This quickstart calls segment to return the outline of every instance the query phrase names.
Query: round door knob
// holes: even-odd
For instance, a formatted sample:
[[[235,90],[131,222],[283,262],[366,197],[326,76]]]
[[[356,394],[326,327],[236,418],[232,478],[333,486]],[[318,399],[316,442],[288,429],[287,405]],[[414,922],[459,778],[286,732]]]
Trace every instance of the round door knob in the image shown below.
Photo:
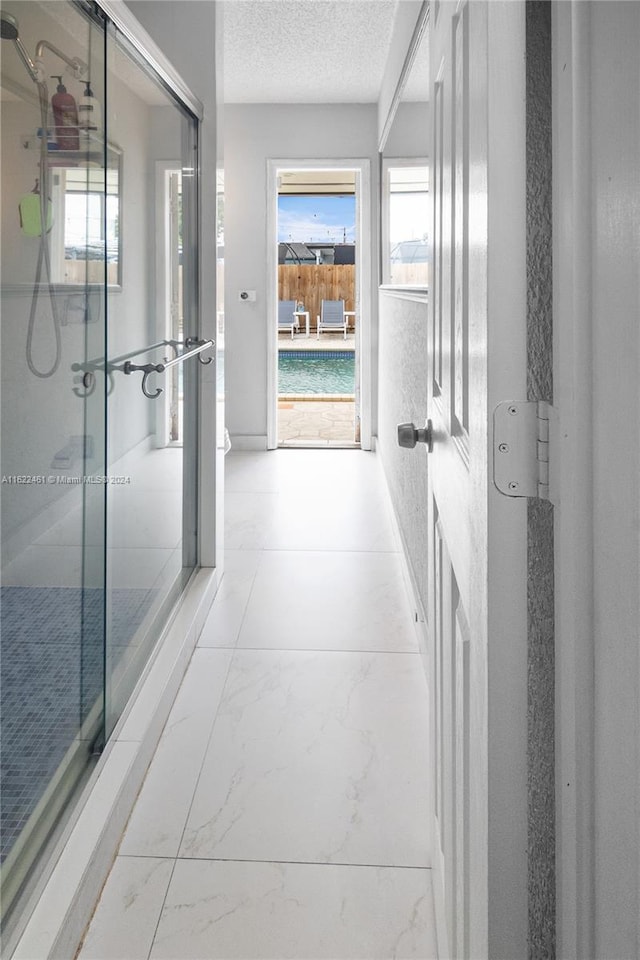
[[[424,428],[416,428],[413,423],[405,423],[397,425],[397,437],[399,446],[413,449],[417,443],[426,443],[428,452],[432,452],[433,444],[432,421],[427,419]]]

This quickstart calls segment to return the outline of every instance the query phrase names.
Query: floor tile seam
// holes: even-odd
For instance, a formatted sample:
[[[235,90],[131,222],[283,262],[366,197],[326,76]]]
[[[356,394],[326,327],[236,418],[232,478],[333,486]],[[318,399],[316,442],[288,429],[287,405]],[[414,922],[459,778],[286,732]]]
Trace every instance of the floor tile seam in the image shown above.
[[[259,554],[251,581],[251,585],[246,598],[242,615],[235,637],[235,643],[232,649],[237,649],[240,637],[247,617],[247,613],[253,594],[258,574],[264,558],[264,550],[255,551]],[[231,656],[230,667],[233,660],[233,655]]]
[[[178,861],[177,858],[162,858],[165,859],[172,859],[173,861],[168,881],[160,907],[153,933],[150,939],[149,948],[145,960],[150,960],[152,954],[162,917],[169,893]]]
[[[219,698],[212,720],[205,746],[202,755],[202,759],[198,773],[192,791],[191,798],[182,828],[176,850],[176,858],[178,855],[182,845],[197,791],[199,786],[216,723],[223,702],[231,668],[234,658],[234,651],[232,650],[224,680],[221,688]]]
[[[250,576],[250,586],[244,604],[242,616],[236,634],[235,643],[231,646],[221,647],[217,649],[229,649],[234,650],[237,648],[238,642],[246,617],[249,605],[254,589],[257,576],[262,560],[262,555],[263,551],[260,549],[251,551],[259,554],[259,556],[253,572]],[[216,608],[216,603],[218,596],[216,595],[209,611],[207,618],[213,614]],[[202,647],[198,644],[198,649],[207,649],[206,647]],[[224,580],[224,571],[221,583],[221,587]],[[221,603],[225,601],[223,597]],[[220,609],[220,603],[217,608]]]
[[[196,649],[201,650],[226,650],[233,651],[237,648],[237,644],[229,645],[230,644],[218,645],[214,645],[204,644],[198,643]]]
[[[172,862],[171,870],[158,915],[153,935],[150,941],[149,949],[144,960],[149,960],[153,947],[158,927],[176,866],[177,858],[173,857],[161,857],[149,855],[145,856],[122,854],[118,848],[102,887],[93,905],[90,916],[83,930],[78,947],[74,956],[76,960],[81,955],[84,945],[96,919],[105,891],[113,877],[114,871],[119,861],[130,859],[143,860],[168,861]],[[120,846],[124,838],[124,832],[120,840]]]
[[[384,655],[421,656],[420,650],[381,650],[359,649],[343,649],[316,647],[311,648],[307,647],[277,647],[243,646],[237,645],[236,647],[227,649],[232,649],[236,652],[284,653],[314,653],[343,654]]]
[[[196,646],[193,651],[177,692],[174,699],[168,716],[139,790],[119,841],[116,857],[128,855],[121,852],[128,830],[149,775],[153,764],[156,759],[166,731],[167,731],[173,710],[183,688],[187,673],[192,664],[196,652],[200,649],[210,649],[214,650],[220,648],[200,648]],[[213,728],[219,712],[231,665],[233,655],[230,655],[224,681],[221,688],[220,697],[216,710],[213,715],[202,753],[202,758],[193,790],[189,811],[190,812],[193,801],[213,732]],[[163,857],[159,859],[175,859],[179,850],[188,817],[187,815],[176,851],[176,856]],[[134,740],[119,740],[119,742],[139,742]]]
[[[221,863],[271,864],[334,867],[344,867],[358,869],[378,869],[424,871],[431,871],[435,868],[431,865],[380,863],[368,863],[341,861],[332,861],[302,860],[275,858],[209,857],[182,856],[172,857],[168,856],[164,857],[151,854],[118,854],[119,858],[135,860],[157,860],[172,861],[174,865],[173,870],[178,862]]]
[[[276,547],[264,546],[260,549],[266,553],[278,552],[287,553],[316,553],[320,554],[333,553],[341,554],[346,553],[350,553],[368,555],[376,554],[389,556],[390,555],[399,555],[400,551],[396,549],[389,549],[385,550],[375,549],[355,549],[346,547],[308,548],[274,546]]]

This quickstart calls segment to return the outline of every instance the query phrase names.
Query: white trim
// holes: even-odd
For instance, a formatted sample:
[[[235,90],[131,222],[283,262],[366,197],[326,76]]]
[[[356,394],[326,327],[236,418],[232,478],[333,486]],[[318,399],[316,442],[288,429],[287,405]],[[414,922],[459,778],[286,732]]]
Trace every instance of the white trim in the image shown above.
[[[356,308],[358,318],[356,325],[356,357],[360,362],[360,405],[361,449],[370,451],[372,444],[372,392],[373,370],[372,343],[372,285],[373,281],[371,247],[371,161],[367,158],[345,159],[267,159],[266,195],[267,303],[267,449],[275,449],[277,445],[277,326],[275,320],[277,309],[277,179],[280,172],[302,170],[350,170],[356,172]]]
[[[379,292],[388,296],[411,301],[428,303],[428,287],[408,286],[380,285]]]
[[[379,138],[379,153],[383,152],[397,111],[412,68],[430,19],[430,0],[424,0],[417,19],[416,24],[389,108],[382,131]]]
[[[556,697],[557,955],[570,960],[595,956],[594,769],[594,664],[592,462],[592,306],[591,213],[592,209],[590,59],[590,4],[563,3],[552,6],[553,64],[553,124],[554,404],[559,416],[558,430],[551,436],[551,460],[556,463],[552,480],[557,507],[554,528],[555,549]]]
[[[446,910],[445,881],[445,867],[444,856],[439,845],[434,845],[434,850],[432,858],[432,883],[436,932],[437,954],[438,960],[447,960],[451,957],[449,946]],[[432,819],[434,837],[441,834],[441,825],[435,814]]]
[[[31,901],[31,912],[11,960],[30,960],[48,957],[74,957],[110,869],[131,811],[219,585],[218,570],[203,568],[195,574],[173,611],[165,631],[146,667],[67,826],[42,872],[42,880]]]
[[[230,434],[231,448],[234,452],[243,451],[265,451],[269,449],[266,435],[236,435]]]

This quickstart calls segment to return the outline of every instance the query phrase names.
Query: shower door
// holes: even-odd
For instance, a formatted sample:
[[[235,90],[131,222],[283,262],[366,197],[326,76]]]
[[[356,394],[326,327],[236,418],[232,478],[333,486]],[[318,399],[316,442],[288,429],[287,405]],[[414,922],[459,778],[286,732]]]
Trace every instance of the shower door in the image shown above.
[[[122,157],[118,228],[123,253],[121,285],[107,290],[108,368],[111,372],[107,401],[108,462],[107,511],[107,615],[105,736],[109,736],[138,680],[173,604],[185,586],[196,564],[196,495],[197,381],[200,364],[210,362],[211,351],[198,339],[197,268],[197,121],[167,88],[125,36],[109,22],[107,46],[107,135]],[[160,373],[154,369],[170,365]]]
[[[71,803],[117,724],[180,595],[196,566],[198,373],[212,355],[211,342],[199,339],[197,288],[198,120],[173,92],[166,73],[147,64],[132,35],[94,3],[53,0],[2,0],[1,168],[2,182],[2,450],[0,501],[2,525],[1,651],[2,767],[1,816],[3,933],[9,936],[21,901],[30,889]],[[85,110],[64,121],[51,109],[52,75]]]
[[[91,129],[56,129],[50,106],[57,89],[54,74],[78,102],[90,78],[97,99],[104,100],[105,22],[67,3],[51,2],[3,2],[1,64],[2,289],[1,294],[1,470],[0,707],[2,711],[0,819],[3,936],[10,930],[12,906],[28,889],[35,862],[53,839],[68,801],[87,776],[104,736],[105,562],[105,378],[98,368],[106,352],[106,280],[118,277],[117,249],[107,265],[105,198],[108,175],[107,140],[102,117],[96,112]]]

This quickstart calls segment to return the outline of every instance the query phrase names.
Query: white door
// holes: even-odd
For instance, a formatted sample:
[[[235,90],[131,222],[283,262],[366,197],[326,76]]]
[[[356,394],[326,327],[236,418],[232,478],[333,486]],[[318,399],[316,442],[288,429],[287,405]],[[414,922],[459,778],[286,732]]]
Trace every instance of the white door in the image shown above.
[[[430,601],[429,619],[433,644],[434,724],[436,775],[434,863],[437,895],[445,919],[447,945],[440,943],[441,955],[459,958],[523,958],[527,956],[526,678],[527,658],[526,554],[526,500],[502,496],[493,485],[492,440],[493,409],[503,401],[526,399],[525,159],[525,9],[522,3],[473,1],[464,3],[437,2],[432,5],[431,42],[431,100],[434,123],[432,174],[434,208],[433,279],[430,319],[433,334],[429,380],[434,445],[429,457]]]

